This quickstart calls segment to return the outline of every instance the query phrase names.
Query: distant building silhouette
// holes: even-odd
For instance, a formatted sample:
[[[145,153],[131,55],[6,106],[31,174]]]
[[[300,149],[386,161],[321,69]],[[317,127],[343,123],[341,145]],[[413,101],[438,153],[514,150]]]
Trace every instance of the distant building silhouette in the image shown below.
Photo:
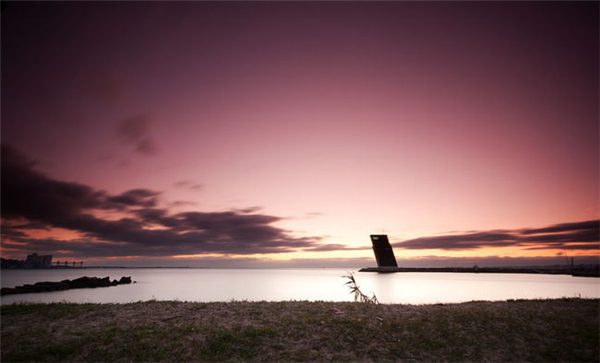
[[[52,261],[53,257],[52,255],[38,255],[36,252],[27,256],[26,260],[17,260],[0,258],[1,263],[0,266],[1,269],[27,269],[50,268],[83,268],[83,261]]]
[[[50,267],[52,262],[52,255],[37,255],[37,253],[33,253],[33,254],[28,255],[26,260],[25,261],[25,266],[28,268],[41,268]]]
[[[378,267],[398,267],[393,251],[392,247],[389,242],[387,235],[370,235]]]

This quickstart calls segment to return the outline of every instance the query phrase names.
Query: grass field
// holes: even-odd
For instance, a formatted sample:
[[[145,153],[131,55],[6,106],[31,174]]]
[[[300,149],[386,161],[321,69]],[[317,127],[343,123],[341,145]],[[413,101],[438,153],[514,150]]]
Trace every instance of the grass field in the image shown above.
[[[460,304],[428,305],[373,305],[357,303],[311,302],[244,302],[200,303],[151,301],[127,304],[21,304],[1,306],[1,362],[22,361],[321,361],[573,361],[599,361],[599,319],[600,301],[596,299],[559,299],[555,300],[522,300],[502,302],[472,302]]]

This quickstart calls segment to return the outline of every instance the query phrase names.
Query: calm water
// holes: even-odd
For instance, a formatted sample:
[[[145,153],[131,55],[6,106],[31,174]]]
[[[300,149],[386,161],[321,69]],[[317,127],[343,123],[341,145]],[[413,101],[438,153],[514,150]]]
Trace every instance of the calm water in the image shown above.
[[[95,269],[84,269],[26,270],[2,270],[1,275],[2,287],[9,287],[42,281],[57,281],[85,276],[107,277],[118,279],[122,276],[131,276],[136,284],[104,288],[71,290],[45,293],[10,295],[1,298],[2,305],[19,301],[38,302],[68,302],[123,303],[155,299],[162,300],[199,301],[204,302],[237,300],[266,301],[298,300],[353,301],[343,277],[349,270],[337,269]],[[408,303],[413,304],[462,302],[474,300],[501,300],[527,298],[594,297],[600,298],[600,281],[596,278],[573,277],[561,275],[504,274],[436,273],[398,273],[392,274],[356,273],[355,278],[364,293],[374,292],[382,303]]]

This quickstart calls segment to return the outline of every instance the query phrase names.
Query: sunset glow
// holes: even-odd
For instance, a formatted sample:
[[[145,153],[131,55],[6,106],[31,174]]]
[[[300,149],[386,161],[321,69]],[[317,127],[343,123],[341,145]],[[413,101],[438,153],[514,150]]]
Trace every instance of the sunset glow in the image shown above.
[[[2,14],[2,258],[22,259],[32,252],[99,265],[146,266],[283,266],[374,265],[369,234],[388,234],[400,264],[472,265],[562,263],[567,255],[583,263],[599,262],[599,29],[598,2],[10,2]]]

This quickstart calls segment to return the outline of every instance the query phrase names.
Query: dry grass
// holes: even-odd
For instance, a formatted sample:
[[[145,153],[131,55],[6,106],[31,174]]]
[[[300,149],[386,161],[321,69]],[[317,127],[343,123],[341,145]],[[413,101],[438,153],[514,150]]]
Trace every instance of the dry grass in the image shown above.
[[[348,275],[342,277],[349,279],[344,285],[348,286],[350,290],[350,294],[354,296],[354,301],[356,302],[360,301],[361,303],[372,304],[380,304],[375,294],[372,292],[372,298],[363,293],[360,289],[360,287],[356,281],[353,273],[348,271]]]
[[[561,299],[498,302],[476,302],[442,305],[398,305],[320,302],[234,302],[224,303],[146,302],[127,304],[29,304],[2,306],[1,361],[16,361],[333,361],[599,361],[599,299]]]

